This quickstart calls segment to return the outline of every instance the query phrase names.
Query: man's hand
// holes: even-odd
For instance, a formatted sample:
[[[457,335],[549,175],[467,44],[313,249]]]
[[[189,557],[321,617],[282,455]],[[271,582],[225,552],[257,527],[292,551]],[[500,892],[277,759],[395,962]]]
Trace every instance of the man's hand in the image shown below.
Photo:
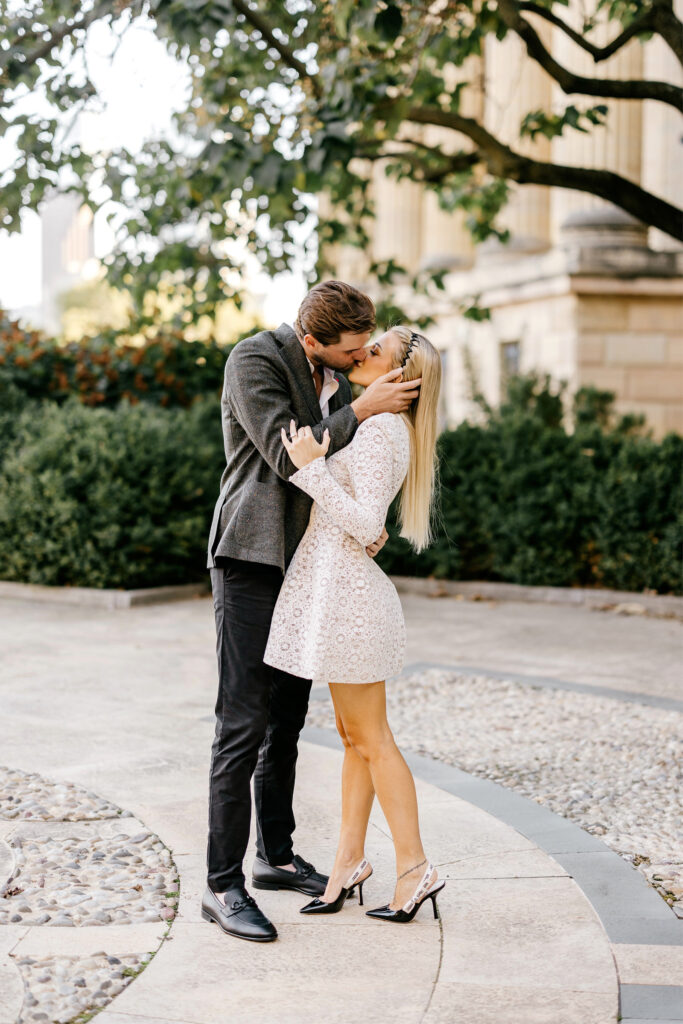
[[[386,528],[383,528],[381,535],[376,542],[366,547],[366,551],[369,556],[374,558],[382,548],[388,539],[388,534]]]
[[[402,375],[402,368],[397,368],[381,376],[370,385],[360,397],[352,402],[351,406],[359,422],[371,416],[384,412],[399,413],[407,410],[413,401],[419,394],[420,378],[406,382],[399,382],[398,378]]]
[[[299,470],[317,458],[326,454],[329,448],[330,440],[329,432],[326,428],[324,433],[322,443],[317,443],[310,426],[301,427],[297,430],[295,422],[291,419],[290,426],[291,441],[287,436],[284,428],[280,429],[282,442],[289,454],[290,459]]]

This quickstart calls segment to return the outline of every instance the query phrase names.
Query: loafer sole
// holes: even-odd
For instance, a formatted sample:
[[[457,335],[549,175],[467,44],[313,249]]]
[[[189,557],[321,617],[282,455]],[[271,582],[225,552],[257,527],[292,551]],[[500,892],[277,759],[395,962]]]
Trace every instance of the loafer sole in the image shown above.
[[[202,918],[206,921],[217,924],[222,931],[226,934],[249,941],[260,942],[269,942],[277,939],[277,932],[271,936],[251,936],[225,927],[219,919],[215,917],[208,911],[202,908],[201,913]]]

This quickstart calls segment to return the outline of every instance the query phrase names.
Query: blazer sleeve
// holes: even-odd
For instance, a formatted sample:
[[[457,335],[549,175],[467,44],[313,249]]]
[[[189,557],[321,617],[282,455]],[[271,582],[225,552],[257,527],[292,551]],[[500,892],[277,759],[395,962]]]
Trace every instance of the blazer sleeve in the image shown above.
[[[233,413],[262,457],[280,478],[288,481],[296,469],[282,443],[281,428],[288,430],[292,419],[298,420],[292,408],[290,393],[285,376],[266,352],[253,347],[247,342],[241,342],[233,351],[226,366],[226,386],[227,400]],[[325,428],[331,433],[328,456],[346,446],[350,441],[358,427],[358,420],[350,405],[345,405],[311,427],[315,439],[321,444]]]
[[[365,421],[357,433],[353,443],[353,458],[349,460],[354,496],[347,493],[337,482],[329,471],[325,459],[321,456],[297,471],[290,477],[290,481],[310,495],[342,530],[352,536],[365,548],[379,538],[385,523],[387,512],[395,494],[393,466],[393,446],[385,431],[371,419]]]

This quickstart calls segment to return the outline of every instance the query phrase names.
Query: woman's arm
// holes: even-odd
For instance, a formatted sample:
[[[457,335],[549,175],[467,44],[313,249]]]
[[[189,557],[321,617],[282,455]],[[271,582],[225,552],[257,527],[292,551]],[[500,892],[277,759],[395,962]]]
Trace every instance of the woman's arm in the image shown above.
[[[289,479],[313,498],[339,527],[366,547],[376,541],[382,532],[387,512],[395,493],[393,474],[393,444],[384,431],[374,420],[367,420],[357,431],[353,444],[353,456],[349,463],[355,497],[351,497],[336,481],[327,467],[324,456],[318,457],[295,472]]]

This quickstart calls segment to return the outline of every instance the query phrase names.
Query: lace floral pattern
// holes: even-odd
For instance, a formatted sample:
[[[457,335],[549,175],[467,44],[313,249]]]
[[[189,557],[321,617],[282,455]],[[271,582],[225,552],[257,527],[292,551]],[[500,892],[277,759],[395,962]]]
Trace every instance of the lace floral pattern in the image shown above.
[[[268,664],[317,683],[368,683],[386,679],[402,670],[405,646],[405,626],[401,605],[393,584],[364,549],[380,536],[389,507],[404,480],[409,460],[409,430],[400,416],[386,412],[362,422],[350,444],[326,460],[321,457],[294,473],[289,480],[314,498],[309,525],[288,568],[273,615],[264,661]]]

